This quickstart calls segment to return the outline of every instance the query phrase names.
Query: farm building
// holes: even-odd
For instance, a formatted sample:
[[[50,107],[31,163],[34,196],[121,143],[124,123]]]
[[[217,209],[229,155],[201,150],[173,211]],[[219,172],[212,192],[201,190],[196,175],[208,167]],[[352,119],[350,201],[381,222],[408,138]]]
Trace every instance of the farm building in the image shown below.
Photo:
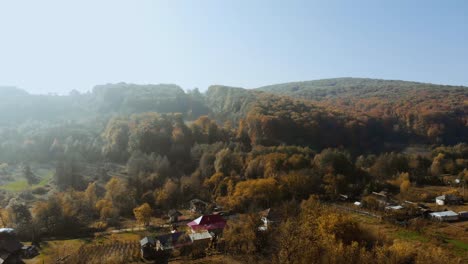
[[[431,218],[440,221],[455,221],[459,219],[459,215],[456,213],[452,211],[444,211],[440,212],[434,212],[429,214]]]
[[[448,195],[444,195],[436,197],[435,200],[437,205],[454,205],[463,204],[463,198],[459,196],[455,195],[447,194]]]
[[[226,225],[226,221],[222,216],[218,215],[203,215],[205,216],[200,216],[200,217],[187,224],[191,229],[193,233],[199,232],[200,231],[205,230],[217,233],[223,232],[222,231]]]

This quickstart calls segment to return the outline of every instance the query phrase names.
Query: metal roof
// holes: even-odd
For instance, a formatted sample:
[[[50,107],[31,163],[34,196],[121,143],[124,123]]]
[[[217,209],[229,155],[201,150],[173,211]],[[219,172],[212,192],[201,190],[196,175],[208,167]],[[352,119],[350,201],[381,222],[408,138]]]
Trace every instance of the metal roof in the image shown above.
[[[144,237],[144,238],[140,240],[140,245],[143,246],[147,244],[150,244],[154,246],[155,245],[155,241],[153,237]]]
[[[205,232],[198,232],[189,234],[190,239],[193,241],[200,240],[211,239],[212,237],[212,235],[207,231],[203,231]]]
[[[452,211],[444,211],[440,212],[435,212],[429,214],[432,216],[441,217],[458,216],[458,214]]]
[[[385,209],[398,210],[405,208],[404,207],[400,205],[395,205],[397,206],[389,206],[385,207]]]

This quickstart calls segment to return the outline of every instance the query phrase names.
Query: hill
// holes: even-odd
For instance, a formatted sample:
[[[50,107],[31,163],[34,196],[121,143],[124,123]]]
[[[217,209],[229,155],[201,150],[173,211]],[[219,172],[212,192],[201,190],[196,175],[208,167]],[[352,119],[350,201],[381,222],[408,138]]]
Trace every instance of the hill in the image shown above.
[[[353,96],[358,98],[375,97],[383,97],[395,100],[401,98],[410,93],[416,92],[427,91],[437,93],[460,93],[467,92],[468,87],[460,86],[456,86],[440,85],[425,83],[407,81],[374,79],[364,78],[352,78],[346,77],[344,78],[338,78],[326,79],[298,82],[283,83],[260,87],[256,89],[262,91],[314,100],[326,99],[332,97],[336,98]]]
[[[256,90],[313,101],[318,105],[322,106],[331,111],[339,111],[357,117],[369,116],[383,120],[387,123],[392,123],[396,130],[408,131],[426,139],[432,143],[446,143],[453,144],[459,142],[466,141],[468,133],[467,127],[468,99],[468,87],[458,86],[447,86],[413,82],[356,78],[338,78],[312,81],[287,83],[261,87]]]

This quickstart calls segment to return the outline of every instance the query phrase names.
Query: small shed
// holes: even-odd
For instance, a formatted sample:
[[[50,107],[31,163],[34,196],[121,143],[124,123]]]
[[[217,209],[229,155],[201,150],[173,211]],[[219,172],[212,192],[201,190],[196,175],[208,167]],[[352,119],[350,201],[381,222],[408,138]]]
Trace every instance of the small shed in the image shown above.
[[[459,215],[456,213],[452,211],[444,211],[440,212],[434,212],[429,214],[432,219],[440,221],[456,221],[459,219]]]

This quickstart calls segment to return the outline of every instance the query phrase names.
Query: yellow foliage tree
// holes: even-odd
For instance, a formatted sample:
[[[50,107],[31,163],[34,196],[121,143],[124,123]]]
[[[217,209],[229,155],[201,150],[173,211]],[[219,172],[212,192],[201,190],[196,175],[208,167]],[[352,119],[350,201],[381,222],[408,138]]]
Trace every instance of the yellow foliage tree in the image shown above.
[[[138,223],[145,224],[143,225],[148,226],[150,222],[152,213],[152,210],[149,204],[147,203],[145,203],[140,206],[133,209],[134,214],[136,219]]]

